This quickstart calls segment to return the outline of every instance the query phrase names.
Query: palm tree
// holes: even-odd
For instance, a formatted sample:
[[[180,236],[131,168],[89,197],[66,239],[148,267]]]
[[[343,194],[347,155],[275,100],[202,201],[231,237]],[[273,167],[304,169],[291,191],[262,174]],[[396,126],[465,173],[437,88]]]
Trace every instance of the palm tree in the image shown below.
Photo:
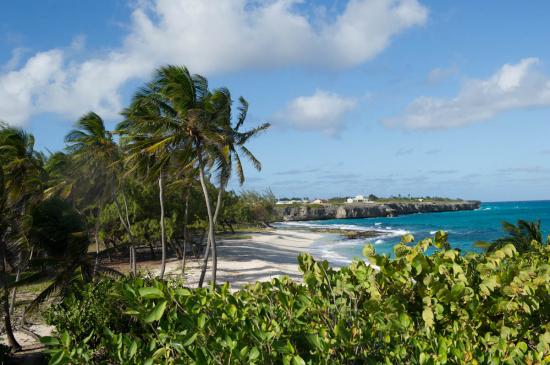
[[[503,230],[507,232],[509,236],[493,241],[488,247],[488,251],[495,251],[510,243],[514,245],[518,252],[527,252],[532,248],[531,243],[535,241],[543,244],[542,235],[541,224],[540,220],[533,222],[522,220],[518,220],[516,225],[505,221],[502,224]]]
[[[132,241],[132,234],[128,220],[123,217],[121,208],[116,193],[122,183],[121,172],[120,152],[119,147],[113,138],[113,134],[107,130],[101,117],[95,113],[90,112],[79,119],[74,130],[70,131],[64,139],[68,144],[67,148],[79,169],[85,171],[79,176],[86,176],[87,182],[79,182],[88,188],[86,194],[87,199],[86,204],[96,208],[94,234],[96,249],[96,267],[99,259],[99,217],[105,205],[110,201],[114,202],[121,222]],[[133,242],[130,242],[130,267],[135,275],[134,249]]]
[[[207,173],[215,167],[221,187],[218,198],[219,202],[231,174],[231,162],[238,149],[256,165],[260,166],[256,159],[244,145],[248,139],[267,128],[267,123],[254,130],[242,133],[238,131],[245,119],[248,105],[241,99],[240,115],[234,128],[231,124],[231,98],[227,89],[219,89],[212,93],[208,89],[208,81],[200,75],[191,75],[185,67],[166,66],[157,70],[154,79],[135,95],[131,106],[124,113],[128,121],[123,127],[140,140],[147,140],[147,135],[151,139],[150,146],[142,150],[151,153],[161,151],[167,156],[184,151],[187,156],[190,151],[194,157],[191,162],[196,165],[207,211],[208,221],[208,238],[205,255],[205,266],[211,249],[213,264],[213,283],[216,283],[217,252],[215,240],[215,225],[217,214],[214,209],[207,187]],[[242,167],[237,154],[237,171],[242,175]],[[220,202],[214,207],[219,212]],[[189,166],[181,166],[177,167],[183,169]]]
[[[240,185],[244,184],[245,178],[244,171],[239,152],[247,158],[252,164],[256,170],[261,171],[261,164],[245,145],[250,139],[257,136],[270,127],[270,123],[265,123],[260,126],[241,133],[240,129],[246,120],[248,109],[248,102],[242,97],[239,98],[238,114],[235,125],[233,125],[232,110],[231,112],[232,102],[230,92],[225,88],[221,88],[211,93],[210,102],[214,107],[212,108],[215,121],[221,127],[223,135],[221,146],[212,150],[210,154],[213,158],[218,167],[218,178],[219,184],[216,208],[213,217],[213,222],[214,228],[217,223],[217,219],[221,210],[222,202],[222,198],[234,167]],[[215,237],[212,237],[213,250],[212,281],[216,283],[217,261]],[[199,281],[199,288],[203,283],[207,265],[209,250],[205,254],[202,271]]]
[[[4,313],[4,327],[6,331],[9,346],[16,351],[21,349],[21,347],[14,336],[9,305],[8,276],[5,263],[8,256],[8,240],[10,239],[14,232],[13,227],[18,226],[20,222],[17,221],[17,217],[15,217],[9,212],[13,212],[8,201],[8,193],[5,184],[3,169],[0,169],[0,281],[2,293],[2,309]]]
[[[4,312],[4,324],[7,334],[9,346],[15,351],[21,348],[13,334],[9,301],[8,272],[6,264],[17,268],[16,281],[18,281],[21,268],[25,264],[28,250],[26,236],[29,226],[28,208],[30,204],[35,202],[41,194],[43,173],[42,164],[42,156],[34,151],[34,137],[19,129],[11,128],[4,124],[0,124],[0,179],[0,284],[2,291],[1,296],[2,308]],[[17,292],[13,291],[13,304]]]
[[[162,199],[163,173],[167,173],[166,169],[170,166],[180,170],[189,170],[196,161],[197,163],[208,212],[209,222],[212,222],[213,215],[209,196],[205,188],[205,144],[213,143],[217,137],[216,133],[207,122],[205,106],[205,101],[209,95],[206,79],[200,76],[191,76],[185,67],[167,66],[158,70],[153,81],[149,83],[135,94],[130,107],[125,110],[126,121],[120,124],[118,129],[128,136],[129,144],[129,159],[150,161],[153,155],[156,161],[153,165],[148,167],[149,172],[156,171],[159,178],[159,193]],[[213,227],[210,223],[209,237],[213,235]],[[164,235],[160,232],[163,239],[163,253],[165,252]],[[161,278],[164,272],[162,263]],[[161,232],[163,226],[161,221]]]
[[[159,110],[144,102],[136,95],[130,108],[126,109],[123,113],[127,119],[117,126],[117,133],[123,135],[122,143],[127,153],[125,161],[129,166],[127,170],[128,174],[136,174],[148,180],[156,179],[159,187],[160,218],[161,238],[161,259],[160,278],[164,277],[166,262],[166,248],[165,227],[164,220],[165,216],[164,207],[164,188],[167,171],[174,155],[170,149],[168,143],[164,142],[162,137],[163,125],[157,122],[163,120]]]

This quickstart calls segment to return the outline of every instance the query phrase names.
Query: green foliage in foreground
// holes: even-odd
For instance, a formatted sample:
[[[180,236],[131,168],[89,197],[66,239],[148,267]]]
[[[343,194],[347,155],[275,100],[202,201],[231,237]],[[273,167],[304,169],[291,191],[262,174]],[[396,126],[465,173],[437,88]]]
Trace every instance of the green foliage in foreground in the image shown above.
[[[142,278],[108,281],[98,286],[89,285],[51,310],[49,319],[61,335],[42,339],[51,355],[51,363],[184,364],[354,364],[362,363],[409,364],[454,364],[471,363],[494,364],[537,364],[550,362],[550,247],[533,241],[530,250],[520,255],[511,244],[489,253],[460,255],[458,251],[449,249],[445,234],[439,232],[434,239],[423,240],[414,247],[408,244],[413,238],[408,234],[395,248],[395,259],[375,254],[373,247],[368,245],[363,252],[378,269],[359,260],[340,270],[331,269],[326,262],[316,262],[309,254],[299,256],[300,267],[304,273],[304,284],[295,283],[286,278],[255,284],[232,294],[227,285],[215,289],[188,289],[176,283]],[[431,256],[425,255],[426,248],[433,245],[441,249]]]

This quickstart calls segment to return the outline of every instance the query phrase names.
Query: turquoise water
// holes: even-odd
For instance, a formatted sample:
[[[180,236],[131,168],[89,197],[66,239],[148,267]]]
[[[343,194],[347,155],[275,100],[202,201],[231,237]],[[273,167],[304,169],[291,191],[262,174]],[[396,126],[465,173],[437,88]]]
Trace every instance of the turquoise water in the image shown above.
[[[366,242],[373,243],[378,253],[391,253],[393,246],[399,242],[400,236],[406,233],[412,233],[417,240],[432,236],[439,229],[445,230],[452,247],[467,251],[482,251],[474,246],[475,241],[490,241],[505,236],[501,226],[502,221],[515,222],[519,219],[534,221],[541,219],[544,239],[550,232],[550,201],[524,201],[522,202],[492,202],[482,203],[478,210],[453,212],[412,214],[395,217],[356,219],[342,219],[288,223],[284,225],[299,226],[311,226],[347,229],[381,230],[385,232],[384,236],[366,240],[345,240],[333,238],[323,240],[315,244],[313,248],[323,257],[335,263],[340,261],[346,262],[355,257],[360,257],[362,248]]]

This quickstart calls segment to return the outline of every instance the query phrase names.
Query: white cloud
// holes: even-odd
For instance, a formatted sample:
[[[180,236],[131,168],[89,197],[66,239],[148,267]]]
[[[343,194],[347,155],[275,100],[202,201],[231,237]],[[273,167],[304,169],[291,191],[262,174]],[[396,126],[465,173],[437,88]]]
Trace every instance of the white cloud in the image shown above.
[[[75,117],[91,109],[109,118],[116,116],[121,107],[120,89],[130,80],[147,78],[154,68],[167,63],[185,64],[193,72],[211,74],[253,68],[273,68],[293,65],[343,68],[360,64],[374,57],[387,47],[392,37],[408,28],[426,23],[428,11],[416,0],[349,0],[342,12],[328,21],[315,10],[309,18],[296,10],[297,0],[276,0],[266,1],[226,0],[209,1],[199,0],[138,1],[133,12],[129,32],[121,46],[100,56],[82,61],[83,55],[82,42],[79,38],[69,49],[54,49],[34,54],[18,69],[11,69],[0,74],[0,117],[20,126],[35,114],[46,112],[58,113],[68,117]]]
[[[321,131],[330,135],[337,135],[343,127],[346,121],[346,117],[349,112],[355,108],[357,101],[355,98],[345,97],[332,93],[321,90],[317,90],[312,96],[300,96],[291,101],[284,110],[276,114],[275,120],[298,129],[307,130]]]
[[[419,97],[409,104],[402,115],[397,117],[384,119],[381,121],[388,126],[396,126],[411,129],[437,129],[463,126],[491,119],[501,113],[515,109],[537,107],[550,107],[550,78],[539,70],[537,66],[540,62],[538,58],[526,58],[515,64],[505,64],[495,73],[487,79],[479,80],[470,80],[465,83],[456,97],[449,99],[429,97]]]

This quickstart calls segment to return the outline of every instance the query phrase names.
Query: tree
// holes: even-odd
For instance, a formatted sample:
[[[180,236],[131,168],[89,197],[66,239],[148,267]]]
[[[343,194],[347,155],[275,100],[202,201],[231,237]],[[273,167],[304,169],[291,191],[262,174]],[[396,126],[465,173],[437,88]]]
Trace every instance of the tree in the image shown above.
[[[99,233],[101,212],[108,202],[113,201],[116,205],[118,214],[121,222],[127,231],[131,239],[132,235],[129,223],[124,218],[116,195],[117,189],[121,184],[121,159],[119,147],[114,140],[111,132],[107,130],[101,117],[94,112],[90,112],[79,119],[74,130],[70,131],[64,139],[68,144],[67,148],[74,162],[73,166],[79,168],[78,180],[80,185],[87,186],[85,204],[93,210],[95,219],[94,236],[96,247],[96,267],[99,259]],[[134,247],[131,242],[130,266],[135,272],[134,255]]]
[[[214,235],[213,210],[209,194],[206,185],[206,173],[208,161],[208,153],[220,147],[223,136],[219,126],[213,123],[211,105],[208,101],[210,96],[207,81],[204,77],[190,74],[185,67],[168,66],[157,69],[154,79],[134,95],[131,105],[123,113],[126,117],[126,121],[119,125],[119,129],[128,136],[130,148],[130,157],[138,161],[149,160],[153,154],[157,161],[149,170],[161,171],[173,161],[172,167],[179,169],[186,169],[195,164],[197,165],[199,176],[207,210],[209,228],[207,250]],[[180,161],[190,161],[185,165]]]
[[[162,252],[160,274],[160,278],[163,278],[166,265],[166,252],[164,198],[164,192],[165,178],[167,173],[169,161],[169,154],[167,150],[163,150],[157,146],[157,139],[152,135],[149,136],[137,135],[133,133],[126,138],[125,147],[127,148],[128,154],[126,162],[130,165],[129,172],[141,177],[150,183],[152,179],[156,179],[158,186],[158,199],[160,206],[160,214],[161,246]]]
[[[508,236],[493,241],[488,247],[489,252],[498,250],[499,249],[510,243],[513,244],[518,252],[526,252],[532,249],[531,241],[535,241],[543,244],[541,225],[540,220],[533,222],[522,220],[518,220],[516,225],[505,221],[502,224],[503,230],[508,233]]]
[[[8,343],[12,350],[16,351],[21,349],[20,345],[14,337],[12,324],[9,305],[8,276],[5,263],[8,258],[8,240],[13,237],[14,233],[19,231],[13,231],[13,226],[20,226],[20,221],[18,221],[18,217],[11,214],[12,210],[8,198],[8,192],[5,185],[5,181],[3,169],[0,169],[0,281],[2,292],[2,306],[4,327],[7,335]]]
[[[76,211],[68,201],[57,197],[53,197],[43,201],[32,209],[32,226],[29,232],[29,240],[44,254],[35,256],[30,262],[30,268],[33,273],[14,285],[21,286],[48,281],[49,285],[39,293],[26,309],[26,313],[31,312],[47,299],[57,293],[62,293],[73,285],[91,282],[94,276],[123,276],[119,272],[97,263],[88,256],[89,239],[85,231],[86,227],[83,217]]]
[[[124,114],[130,123],[126,123],[124,127],[130,126],[134,129],[133,134],[143,141],[143,135],[149,135],[156,142],[141,150],[151,153],[166,151],[162,154],[167,159],[172,155],[177,154],[189,156],[183,160],[190,163],[176,163],[178,169],[184,169],[196,164],[204,197],[209,223],[207,244],[204,263],[205,268],[211,248],[213,265],[212,276],[214,284],[216,280],[217,254],[215,235],[215,227],[221,204],[221,197],[231,175],[233,165],[232,160],[236,161],[236,168],[240,182],[245,181],[238,151],[247,157],[258,170],[261,165],[245,145],[248,140],[269,127],[269,123],[245,132],[238,131],[246,119],[248,105],[244,99],[240,99],[239,115],[235,126],[232,125],[231,106],[232,102],[229,90],[222,88],[210,93],[206,78],[198,75],[191,75],[185,67],[167,66],[157,70],[154,79],[135,95],[131,105]],[[208,191],[206,181],[207,170],[216,172],[219,183],[218,199],[215,208]],[[204,279],[204,271],[199,285]],[[194,158],[188,159],[191,154]]]
[[[130,165],[129,172],[147,178],[156,177],[159,189],[161,239],[162,251],[161,267],[159,276],[163,278],[166,265],[166,247],[164,217],[164,193],[165,179],[174,169],[187,170],[193,164],[188,160],[191,155],[189,146],[180,137],[181,132],[178,122],[174,117],[174,113],[159,94],[157,82],[153,82],[135,94],[131,104],[122,114],[127,118],[117,126],[117,130],[123,137],[123,144],[127,153],[126,162]]]
[[[240,153],[246,157],[258,171],[261,170],[261,164],[257,158],[251,153],[245,145],[251,138],[255,137],[261,132],[270,127],[269,123],[265,123],[253,129],[243,132],[240,129],[246,120],[248,109],[248,102],[242,97],[239,98],[238,114],[235,125],[233,125],[232,110],[231,112],[232,102],[230,92],[224,87],[213,92],[209,100],[212,105],[212,118],[215,122],[221,128],[222,138],[221,146],[217,146],[210,151],[210,155],[213,160],[212,163],[218,165],[218,178],[219,182],[216,208],[212,220],[212,224],[215,228],[222,204],[222,197],[229,181],[234,167],[237,174],[238,180],[240,185],[244,184],[245,178],[243,166],[241,162]],[[215,237],[213,235],[211,239],[212,249],[212,280],[215,285],[216,281],[217,263],[217,258]],[[203,283],[207,265],[209,252],[207,249],[199,282],[199,288]]]
[[[21,348],[14,336],[11,318],[9,300],[8,265],[12,268],[17,267],[16,281],[18,281],[21,268],[27,260],[28,255],[27,234],[30,224],[28,209],[31,204],[38,200],[41,193],[43,173],[42,162],[42,156],[34,151],[34,137],[17,128],[11,128],[6,125],[0,124],[0,163],[2,167],[0,171],[0,282],[2,291],[1,295],[2,309],[4,313],[4,326],[7,334],[9,346],[15,351]],[[13,295],[14,300],[16,295],[14,290]]]

